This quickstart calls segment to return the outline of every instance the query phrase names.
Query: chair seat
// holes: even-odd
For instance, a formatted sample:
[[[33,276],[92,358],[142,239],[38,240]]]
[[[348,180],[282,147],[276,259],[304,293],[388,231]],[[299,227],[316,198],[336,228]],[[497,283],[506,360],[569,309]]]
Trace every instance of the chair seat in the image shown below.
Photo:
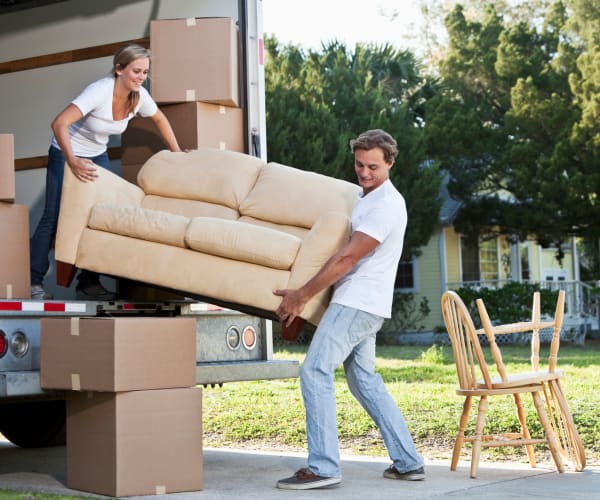
[[[538,384],[552,380],[558,379],[563,375],[562,371],[549,372],[545,371],[539,371],[535,372],[525,372],[512,375],[508,375],[507,380],[503,381],[499,376],[491,379],[493,389],[497,389],[515,387]],[[480,380],[478,383],[478,387],[482,389],[486,388],[485,382]]]

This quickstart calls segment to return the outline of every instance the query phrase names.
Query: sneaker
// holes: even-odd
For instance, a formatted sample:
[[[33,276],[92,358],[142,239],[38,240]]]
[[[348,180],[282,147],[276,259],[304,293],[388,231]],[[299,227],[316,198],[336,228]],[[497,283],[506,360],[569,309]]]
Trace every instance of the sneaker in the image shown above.
[[[397,470],[393,464],[383,472],[383,477],[391,479],[411,481],[420,481],[425,480],[425,475],[424,466],[414,470],[402,473]]]
[[[324,477],[316,475],[308,468],[301,468],[294,475],[288,478],[282,479],[277,482],[277,488],[291,490],[302,490],[322,488],[333,488],[338,486],[341,482],[341,478],[337,477]]]
[[[53,299],[53,295],[47,292],[43,289],[42,285],[32,285],[30,295],[31,293],[31,299],[38,300],[49,300]]]
[[[76,295],[77,299],[86,300],[96,300],[111,301],[115,299],[116,294],[107,290],[99,283],[95,283],[82,286],[77,286],[76,291]]]

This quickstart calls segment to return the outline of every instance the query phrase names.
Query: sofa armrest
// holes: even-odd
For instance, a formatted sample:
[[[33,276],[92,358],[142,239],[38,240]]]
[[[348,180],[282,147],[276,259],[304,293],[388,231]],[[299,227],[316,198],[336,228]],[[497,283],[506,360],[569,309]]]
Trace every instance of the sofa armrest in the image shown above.
[[[65,163],[61,202],[55,248],[55,260],[70,264],[75,264],[78,245],[83,231],[87,225],[91,208],[98,203],[107,203],[130,207],[139,207],[145,194],[142,189],[104,168],[98,166],[97,171],[98,177],[92,182],[82,182],[77,179],[69,167]]]
[[[288,287],[294,289],[302,286],[317,273],[329,258],[334,254],[348,241],[351,230],[350,218],[342,212],[327,212],[320,217],[303,240],[299,251],[291,271]],[[308,302],[302,316],[315,325],[324,312],[329,300],[330,288],[319,293]]]

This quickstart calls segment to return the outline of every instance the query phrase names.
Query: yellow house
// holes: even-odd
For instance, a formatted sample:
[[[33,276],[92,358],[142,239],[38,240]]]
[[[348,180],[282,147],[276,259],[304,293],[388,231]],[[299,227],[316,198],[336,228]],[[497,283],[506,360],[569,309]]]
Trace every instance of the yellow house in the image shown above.
[[[543,248],[532,240],[513,243],[503,236],[482,242],[475,246],[468,245],[463,237],[456,232],[452,224],[459,207],[457,202],[447,197],[441,209],[439,229],[430,239],[427,245],[421,249],[422,253],[410,262],[404,262],[400,265],[397,280],[397,291],[414,293],[416,305],[425,296],[429,302],[430,314],[417,325],[419,330],[430,331],[443,326],[443,321],[440,304],[441,295],[444,291],[465,286],[496,288],[501,286],[508,281],[539,283],[546,287],[569,287],[574,288],[573,284],[579,282],[578,263],[575,241],[572,241],[570,246],[562,248],[564,257],[560,263],[556,258],[557,248]],[[567,311],[576,309],[575,301],[579,300],[574,293],[568,294]]]

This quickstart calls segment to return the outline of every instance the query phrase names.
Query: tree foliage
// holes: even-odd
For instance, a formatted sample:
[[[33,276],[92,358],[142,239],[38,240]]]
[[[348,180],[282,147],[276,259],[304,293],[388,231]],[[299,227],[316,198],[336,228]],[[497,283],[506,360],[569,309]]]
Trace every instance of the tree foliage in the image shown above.
[[[600,73],[600,55],[597,38],[600,8],[593,0],[571,0],[575,13],[582,12],[573,16],[564,1],[539,2],[531,17],[499,13],[492,2],[488,1],[480,19],[468,19],[462,6],[457,5],[445,19],[449,40],[447,55],[439,67],[443,90],[431,99],[427,108],[427,150],[451,173],[450,192],[464,204],[455,226],[472,240],[504,234],[522,239],[534,234],[540,244],[560,246],[570,235],[598,237],[600,233],[600,209],[596,194],[600,185],[600,168],[598,150],[598,84]]]
[[[267,145],[269,160],[351,181],[356,182],[349,141],[365,130],[379,128],[388,131],[398,141],[399,155],[390,173],[391,180],[406,198],[409,221],[404,250],[405,259],[418,252],[419,248],[427,243],[438,221],[440,177],[435,165],[425,161],[423,117],[425,101],[434,93],[434,86],[420,75],[418,64],[410,52],[396,50],[391,45],[377,46],[358,45],[350,52],[344,44],[336,41],[323,45],[321,51],[305,51],[294,45],[281,46],[275,38],[267,38],[265,46],[267,54],[265,71],[267,120]]]

